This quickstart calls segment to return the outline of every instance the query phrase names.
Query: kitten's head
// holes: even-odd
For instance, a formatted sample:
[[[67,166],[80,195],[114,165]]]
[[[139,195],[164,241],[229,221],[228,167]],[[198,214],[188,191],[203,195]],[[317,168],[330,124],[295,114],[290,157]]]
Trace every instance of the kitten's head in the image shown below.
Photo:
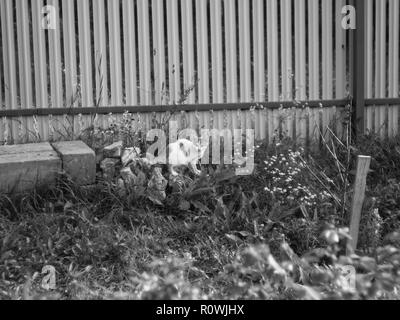
[[[208,143],[203,143],[203,141],[194,143],[189,140],[183,139],[178,141],[178,144],[179,148],[185,155],[187,157],[191,160],[189,161],[197,160],[201,159],[205,153],[208,147]]]

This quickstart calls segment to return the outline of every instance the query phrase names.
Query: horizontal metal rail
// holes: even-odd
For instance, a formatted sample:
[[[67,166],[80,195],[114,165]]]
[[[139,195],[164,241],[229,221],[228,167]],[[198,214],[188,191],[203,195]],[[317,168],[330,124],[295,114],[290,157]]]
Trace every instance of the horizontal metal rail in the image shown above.
[[[310,107],[311,108],[337,106],[345,106],[349,101],[345,99],[340,100],[330,100],[300,101],[271,102],[253,103],[237,103],[203,104],[162,105],[120,106],[94,107],[57,108],[38,108],[22,109],[0,110],[0,117],[8,117],[31,116],[36,115],[40,116],[53,115],[62,115],[66,114],[70,115],[85,114],[110,114],[108,113],[118,114],[126,112],[137,113],[144,113],[176,111],[176,112],[185,111],[208,111],[212,110],[216,111],[227,110],[244,110],[254,108],[258,109],[263,108],[273,109],[286,108],[290,108],[298,106]]]
[[[373,99],[367,99],[365,100],[365,104],[366,106],[370,106],[389,105],[400,105],[400,98],[375,98]]]
[[[244,110],[252,108],[260,109],[261,108],[273,109],[298,107],[300,106],[313,108],[324,107],[330,107],[335,106],[340,107],[348,104],[350,100],[344,99],[339,100],[333,100],[295,101],[275,102],[249,103],[234,103],[212,104],[193,104],[171,105],[127,106],[88,107],[62,108],[36,108],[24,109],[0,110],[0,117],[40,116],[57,115],[100,114],[110,114],[108,113],[118,114],[126,112],[137,113],[145,113],[174,111],[178,112],[183,111],[208,111],[212,110],[216,111],[227,110]],[[365,99],[366,106],[379,105],[400,105],[400,98],[385,98],[381,99]]]

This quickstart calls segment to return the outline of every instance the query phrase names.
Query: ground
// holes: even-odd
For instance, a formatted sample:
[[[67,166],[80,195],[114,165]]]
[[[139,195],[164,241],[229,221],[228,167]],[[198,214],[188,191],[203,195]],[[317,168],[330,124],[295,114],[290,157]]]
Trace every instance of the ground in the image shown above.
[[[0,195],[0,298],[7,299],[238,299],[322,299],[326,298],[359,299],[378,299],[397,298],[400,259],[398,230],[400,225],[400,137],[382,141],[373,136],[366,136],[351,144],[333,140],[321,147],[304,149],[286,138],[276,140],[274,144],[259,143],[256,148],[255,170],[251,176],[236,177],[228,166],[203,167],[204,174],[199,178],[189,174],[179,186],[168,187],[166,196],[161,205],[154,202],[145,191],[132,190],[125,194],[121,194],[115,181],[100,181],[96,186],[78,187],[65,177],[60,177],[58,187],[50,190],[36,190],[29,194],[14,196]],[[353,179],[354,161],[358,154],[371,155],[373,159],[369,175],[357,256],[349,257],[345,255],[345,248]],[[353,290],[346,289],[340,281],[339,266],[352,265],[357,271],[357,287]],[[41,272],[44,266],[51,266],[47,274]]]

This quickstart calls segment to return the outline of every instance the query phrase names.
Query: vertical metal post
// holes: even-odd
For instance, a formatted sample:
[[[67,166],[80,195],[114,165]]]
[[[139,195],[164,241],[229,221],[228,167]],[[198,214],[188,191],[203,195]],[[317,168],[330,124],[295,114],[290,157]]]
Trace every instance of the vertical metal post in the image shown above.
[[[364,120],[365,98],[365,56],[364,52],[365,48],[365,5],[364,0],[354,0],[354,3],[356,11],[356,29],[352,30],[351,53],[352,59],[351,77],[352,81],[351,86],[352,90],[354,113],[354,128],[356,134],[364,134]]]

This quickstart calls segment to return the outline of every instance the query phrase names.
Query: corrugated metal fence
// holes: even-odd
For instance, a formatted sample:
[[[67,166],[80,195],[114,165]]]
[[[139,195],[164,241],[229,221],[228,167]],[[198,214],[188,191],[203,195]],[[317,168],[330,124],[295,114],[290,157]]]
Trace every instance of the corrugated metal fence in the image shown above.
[[[0,0],[0,117],[0,142],[17,143],[35,140],[61,140],[69,127],[77,135],[94,120],[87,112],[107,113],[114,110],[118,113],[132,106],[143,106],[138,108],[130,108],[145,130],[151,128],[154,119],[160,119],[162,113],[171,111],[178,104],[180,123],[195,128],[254,128],[258,139],[271,138],[278,129],[293,137],[313,139],[318,137],[317,130],[320,125],[325,130],[329,123],[339,135],[343,132],[344,106],[350,83],[350,31],[342,28],[342,9],[346,4],[345,0],[69,0]],[[399,97],[399,0],[366,0],[366,98]],[[398,131],[398,106],[372,106],[365,108],[367,129],[381,130],[382,134],[392,134]],[[99,113],[95,125],[106,126],[111,116]],[[282,102],[283,108],[266,102]],[[309,105],[293,101],[310,101]]]
[[[366,98],[398,98],[400,93],[399,81],[400,69],[400,55],[399,51],[400,35],[400,28],[399,24],[400,16],[400,2],[396,0],[365,0],[366,9],[365,46],[366,75],[365,73],[365,90]],[[392,104],[372,105],[366,107],[365,114],[365,128],[381,135],[383,137],[388,135],[392,136],[399,132],[399,112],[400,108],[399,105]]]

